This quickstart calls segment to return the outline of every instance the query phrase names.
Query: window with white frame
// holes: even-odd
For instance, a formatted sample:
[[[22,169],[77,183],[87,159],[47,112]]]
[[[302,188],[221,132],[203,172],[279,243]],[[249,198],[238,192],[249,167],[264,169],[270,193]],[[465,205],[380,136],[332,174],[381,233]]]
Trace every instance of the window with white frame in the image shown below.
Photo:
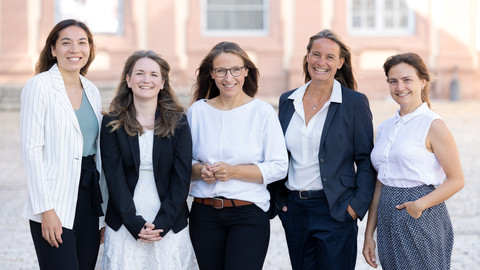
[[[203,32],[207,35],[213,36],[222,35],[247,35],[262,36],[268,34],[269,0],[203,0]]]
[[[96,0],[55,0],[55,21],[58,22],[65,19],[77,19],[87,24],[92,33],[103,34],[112,34],[121,35],[123,32],[123,0],[104,0],[100,1]]]
[[[413,9],[409,7],[408,0],[349,0],[349,14],[348,18],[349,22],[349,33],[355,35],[409,35],[414,34],[415,28],[415,14]]]

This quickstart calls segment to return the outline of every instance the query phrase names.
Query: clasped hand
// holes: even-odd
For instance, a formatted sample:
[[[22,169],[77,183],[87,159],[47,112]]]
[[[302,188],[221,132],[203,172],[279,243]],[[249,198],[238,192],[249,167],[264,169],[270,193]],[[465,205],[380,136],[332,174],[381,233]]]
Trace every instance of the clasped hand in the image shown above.
[[[233,178],[234,171],[233,170],[233,166],[224,162],[216,162],[212,165],[208,163],[203,164],[201,171],[201,176],[203,180],[207,183],[214,183],[217,181],[226,181],[232,178]]]
[[[161,240],[163,238],[159,235],[164,231],[161,229],[155,229],[155,225],[149,222],[146,222],[145,224],[138,235],[140,240],[147,243],[150,243]]]

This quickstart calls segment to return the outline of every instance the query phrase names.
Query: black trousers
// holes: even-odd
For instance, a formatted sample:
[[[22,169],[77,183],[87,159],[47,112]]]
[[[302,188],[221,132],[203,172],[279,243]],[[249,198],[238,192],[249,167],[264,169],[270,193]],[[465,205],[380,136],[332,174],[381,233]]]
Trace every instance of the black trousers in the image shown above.
[[[193,202],[190,217],[190,235],[199,266],[200,270],[261,270],[267,253],[270,235],[270,226],[268,214],[254,204],[237,207],[229,207],[221,209],[216,209],[210,206]]]
[[[30,220],[30,228],[40,268],[43,270],[63,269],[76,270],[94,270],[98,254],[100,241],[99,220],[98,208],[96,194],[94,185],[85,186],[84,176],[90,177],[89,171],[84,169],[85,166],[91,167],[92,163],[91,159],[88,160],[84,157],[82,161],[82,175],[79,190],[73,229],[71,230],[64,227],[62,235],[63,244],[60,244],[59,248],[53,247],[42,237],[41,223],[35,222]],[[93,158],[93,155],[86,158]]]

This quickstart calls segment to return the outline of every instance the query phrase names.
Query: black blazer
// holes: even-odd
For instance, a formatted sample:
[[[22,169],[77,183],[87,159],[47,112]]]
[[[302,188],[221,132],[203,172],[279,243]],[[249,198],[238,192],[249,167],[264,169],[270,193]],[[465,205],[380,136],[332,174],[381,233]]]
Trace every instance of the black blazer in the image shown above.
[[[118,230],[123,223],[134,239],[138,239],[138,235],[146,221],[142,216],[137,215],[133,199],[133,195],[139,176],[140,154],[138,136],[129,136],[123,127],[111,133],[111,127],[105,127],[108,123],[116,119],[104,115],[102,122],[102,126],[100,138],[100,146],[104,171],[108,187],[109,195],[105,221],[114,230]],[[153,152],[154,175],[158,193],[161,203],[161,207],[153,222],[156,229],[163,229],[162,237],[171,230],[178,232],[187,226],[188,210],[186,199],[188,195],[191,175],[192,149],[192,143],[190,129],[185,115],[183,115],[175,131],[175,135],[168,138],[161,138],[154,135]]]
[[[318,157],[324,191],[325,191],[330,210],[331,216],[338,221],[345,221],[347,210],[349,203],[362,220],[369,207],[373,196],[376,174],[370,160],[370,154],[373,147],[373,130],[372,117],[367,97],[363,94],[342,86],[342,103],[332,102],[329,107],[322,133]],[[297,89],[295,89],[281,95],[279,102],[279,117],[284,135],[295,110],[293,100],[287,98]],[[270,187],[272,192],[277,214],[287,199],[288,191],[285,186],[286,178],[282,181],[278,181],[274,186]]]

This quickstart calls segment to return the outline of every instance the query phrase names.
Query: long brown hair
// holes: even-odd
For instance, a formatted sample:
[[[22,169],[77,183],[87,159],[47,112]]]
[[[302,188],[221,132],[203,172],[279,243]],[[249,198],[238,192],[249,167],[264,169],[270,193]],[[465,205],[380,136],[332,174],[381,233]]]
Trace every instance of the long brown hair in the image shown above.
[[[335,78],[337,80],[343,85],[353,90],[356,90],[357,84],[353,73],[353,69],[351,61],[351,53],[350,49],[341,39],[337,34],[332,31],[328,29],[325,29],[320,32],[310,37],[309,42],[307,46],[307,53],[304,57],[303,64],[303,70],[305,79],[305,83],[311,80],[311,76],[308,70],[307,56],[310,52],[314,42],[318,39],[325,38],[329,39],[333,41],[339,45],[340,49],[340,57],[345,59],[344,63],[341,68],[336,71]]]
[[[220,91],[212,78],[210,73],[213,69],[213,62],[217,56],[223,53],[230,53],[240,57],[243,61],[245,68],[248,69],[248,75],[245,80],[242,90],[243,89],[244,93],[253,98],[258,91],[258,84],[259,72],[255,65],[244,50],[237,44],[232,42],[224,41],[215,45],[202,61],[197,71],[197,78],[194,87],[193,102],[204,98],[209,99],[213,98],[219,95]]]
[[[429,98],[430,80],[431,82],[430,74],[426,65],[422,58],[416,53],[408,52],[409,53],[404,53],[391,56],[387,59],[383,66],[384,71],[388,82],[388,75],[389,71],[392,67],[401,63],[405,63],[415,68],[417,76],[421,79],[426,81],[425,85],[421,92],[421,96],[422,102],[426,102],[429,108],[431,107]]]
[[[49,70],[53,65],[57,63],[57,59],[52,55],[51,48],[55,46],[60,34],[62,30],[71,26],[77,26],[81,28],[85,31],[90,48],[89,57],[85,66],[81,68],[80,73],[82,75],[86,75],[87,72],[90,65],[93,61],[95,57],[95,46],[92,34],[87,25],[82,22],[72,19],[66,19],[56,24],[50,32],[45,42],[45,44],[41,52],[38,60],[36,64],[35,73],[37,74]]]
[[[156,62],[160,67],[161,75],[164,82],[164,86],[157,96],[157,102],[156,117],[154,126],[155,130],[155,136],[164,137],[174,136],[174,132],[185,109],[179,103],[170,85],[169,78],[170,65],[154,51],[148,50],[140,50],[135,52],[130,56],[126,60],[116,93],[110,105],[110,112],[105,114],[114,117],[118,117],[118,120],[114,120],[107,124],[107,127],[112,126],[112,132],[122,127],[124,127],[128,135],[134,136],[138,133],[143,134],[144,130],[136,118],[136,112],[133,100],[133,94],[132,89],[128,87],[126,79],[127,75],[131,76],[135,64],[139,59],[148,58]]]

